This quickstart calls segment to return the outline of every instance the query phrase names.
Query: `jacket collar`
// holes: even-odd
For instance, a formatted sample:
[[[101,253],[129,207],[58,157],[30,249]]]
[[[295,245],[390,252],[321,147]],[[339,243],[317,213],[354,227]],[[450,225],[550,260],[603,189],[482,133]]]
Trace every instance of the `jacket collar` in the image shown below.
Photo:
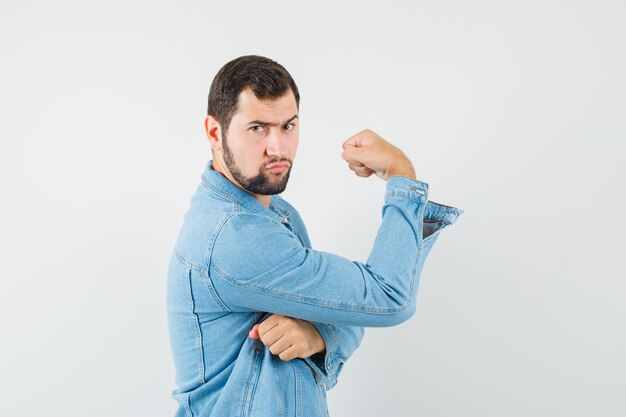
[[[209,189],[220,194],[224,198],[240,206],[253,213],[267,216],[279,222],[285,221],[289,214],[277,206],[278,195],[272,196],[269,204],[269,208],[267,208],[251,194],[236,185],[227,178],[220,172],[213,169],[212,164],[213,160],[208,160],[202,176],[202,181]]]

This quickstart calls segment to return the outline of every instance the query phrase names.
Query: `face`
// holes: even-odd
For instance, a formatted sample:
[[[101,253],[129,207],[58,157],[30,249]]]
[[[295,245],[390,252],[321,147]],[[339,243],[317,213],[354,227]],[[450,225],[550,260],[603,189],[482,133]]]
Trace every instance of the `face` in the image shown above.
[[[262,101],[256,98],[250,89],[244,89],[239,96],[238,110],[233,116],[228,131],[222,138],[222,155],[224,166],[239,185],[252,194],[271,195],[283,192],[286,188],[299,140],[299,123],[297,107],[294,95],[290,90],[283,96],[273,101]]]

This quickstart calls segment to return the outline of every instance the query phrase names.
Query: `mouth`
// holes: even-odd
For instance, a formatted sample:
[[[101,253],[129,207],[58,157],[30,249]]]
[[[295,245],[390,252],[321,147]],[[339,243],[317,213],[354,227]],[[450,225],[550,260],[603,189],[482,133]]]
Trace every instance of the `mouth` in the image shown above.
[[[281,173],[285,172],[289,169],[290,165],[290,164],[285,162],[281,162],[279,163],[274,163],[267,166],[266,169],[273,173]]]
[[[270,164],[266,169],[273,173],[282,173],[286,172],[289,168],[290,165],[287,163],[276,163],[274,164]]]

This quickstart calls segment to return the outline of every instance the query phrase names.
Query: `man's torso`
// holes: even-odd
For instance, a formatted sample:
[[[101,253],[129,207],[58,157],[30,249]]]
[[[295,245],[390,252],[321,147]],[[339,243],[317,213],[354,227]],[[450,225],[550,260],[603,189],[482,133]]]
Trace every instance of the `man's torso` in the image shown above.
[[[310,247],[310,242],[304,225],[297,211],[278,195],[273,196],[268,209],[212,169],[209,162],[187,212],[171,257],[168,275],[168,314],[171,343],[176,369],[176,381],[178,388],[171,393],[180,405],[177,416],[286,416],[327,416],[326,392],[312,368],[302,359],[284,361],[272,354],[259,340],[249,338],[248,333],[254,324],[261,322],[269,313],[254,311],[231,311],[221,300],[213,285],[209,267],[211,260],[213,243],[220,228],[229,217],[242,212],[263,216],[266,221],[279,222],[297,236],[303,246]]]

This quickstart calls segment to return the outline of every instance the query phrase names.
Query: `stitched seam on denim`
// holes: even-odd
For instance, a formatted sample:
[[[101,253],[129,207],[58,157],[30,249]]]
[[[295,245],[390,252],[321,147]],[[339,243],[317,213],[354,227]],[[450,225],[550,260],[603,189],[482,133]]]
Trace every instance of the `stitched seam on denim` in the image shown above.
[[[255,370],[254,383],[252,386],[252,390],[250,393],[250,399],[248,411],[248,415],[252,416],[252,409],[255,396],[256,389],[258,385],[258,381],[259,381],[262,363],[263,358],[259,356],[262,351],[260,348],[255,348]]]
[[[270,359],[270,363],[272,368],[271,374],[275,375],[274,376],[275,389],[279,392],[283,392],[281,380],[279,374],[279,368],[276,364],[277,360],[275,355],[269,355]],[[283,396],[278,396],[278,409],[277,416],[281,417],[285,417],[285,413],[283,411],[284,404],[283,403]]]
[[[210,250],[209,253],[205,253],[204,260],[208,266],[207,271],[208,275],[211,276],[211,264],[213,257],[213,249],[215,249],[215,242],[220,234],[226,223],[230,218],[235,216],[240,211],[236,211],[238,212],[232,213],[225,217],[220,225],[215,228],[215,233],[213,236],[212,242],[209,246]],[[207,250],[208,252],[208,247]]]
[[[226,222],[237,213],[236,212],[224,216],[222,220],[214,230],[213,236],[210,239],[206,250],[204,256],[204,261],[206,265],[210,265],[212,255],[215,241],[221,230]],[[212,295],[216,302],[220,307],[224,311],[231,312],[230,308],[226,305],[216,291],[211,279],[209,268],[208,268],[203,272],[203,276],[205,279],[205,283],[209,291]],[[238,205],[233,208],[237,209]]]
[[[447,206],[433,201],[428,201],[427,206],[426,212],[430,211],[430,214],[425,214],[425,218],[432,219],[439,219],[445,222],[446,225],[449,225],[453,223],[463,214],[463,210],[451,206]],[[438,207],[443,206],[444,208]]]
[[[411,280],[409,292],[409,298],[412,296],[415,289],[415,286],[418,280],[417,274],[421,259],[423,252],[423,239],[420,239],[420,243],[418,245],[419,256],[418,256],[413,268],[411,278]]]
[[[390,198],[402,198],[410,200],[418,203],[423,204],[425,203],[425,200],[413,198],[413,197],[407,195],[395,194],[386,194],[385,197],[385,199]]]
[[[231,195],[227,194],[218,188],[211,184],[208,180],[203,174],[202,177],[202,184],[210,191],[212,191],[230,201],[237,204],[237,200],[233,197]]]
[[[211,277],[207,274],[203,276],[205,278],[205,282],[209,290],[217,304],[219,305],[222,310],[223,311],[228,312],[232,312],[232,311],[222,300],[217,293],[212,282],[212,281]]]
[[[306,297],[302,297],[291,294],[281,292],[277,290],[267,290],[252,284],[246,284],[240,283],[236,280],[230,277],[224,272],[214,263],[212,263],[211,267],[217,274],[219,276],[232,285],[259,293],[279,298],[295,300],[310,305],[316,305],[335,310],[346,311],[352,311],[370,314],[391,314],[400,313],[406,311],[410,304],[408,303],[400,308],[394,309],[355,308],[342,306],[325,300],[315,299],[310,299]]]
[[[244,211],[240,209],[245,206],[243,206],[239,205],[239,210],[237,210],[229,216],[229,218],[236,214],[243,215],[248,215],[262,218],[270,221],[275,224],[281,224],[281,222],[275,218],[272,217],[267,215],[251,211],[250,210],[246,208],[246,210]],[[280,218],[276,213],[272,213],[275,215]]]
[[[190,398],[191,393],[187,393],[185,397],[185,403],[184,403],[186,414],[189,417],[193,417],[193,413],[191,409],[190,402]]]
[[[177,249],[178,248],[174,248],[175,256],[176,254],[177,259],[187,267],[196,271],[196,272],[203,273],[206,271],[206,268],[203,268],[190,261],[183,257]]]
[[[225,215],[224,215],[215,228],[213,228],[213,232],[208,242],[208,244],[204,252],[203,258],[205,265],[210,265],[210,260],[215,241],[221,230],[226,222],[237,213],[230,213]]]
[[[207,253],[205,253],[205,260],[207,267],[206,275],[208,280],[212,281],[210,272],[210,268],[214,247],[215,242],[221,231],[224,226],[229,219],[237,214],[241,208],[241,205],[237,205],[233,208],[237,211],[226,216],[219,225],[215,228],[215,232],[207,249]],[[223,305],[228,311],[232,311],[222,300],[215,289],[211,281],[211,287],[212,287],[216,297],[220,300],[221,305]]]
[[[248,392],[251,380],[253,368],[254,366],[254,357],[250,364],[248,375],[248,377],[246,380],[246,387],[244,392],[242,408],[241,409],[241,416],[243,417],[245,414],[247,406]],[[256,358],[257,351],[255,347],[254,356]]]
[[[417,242],[418,246],[417,250],[418,252],[414,266],[412,272],[409,293],[409,300],[416,289],[414,288],[418,281],[417,273],[423,253],[423,217],[425,213],[426,205],[423,205],[418,208],[418,217],[417,215],[418,226],[421,218],[422,222],[422,227],[420,228],[418,227],[417,235]]]
[[[327,324],[325,324],[328,330],[327,330],[330,336],[332,347],[328,354],[328,361],[326,366],[327,370],[330,370],[329,374],[334,377],[334,371],[335,367],[333,365],[333,356],[332,352],[336,352],[339,346],[338,340],[336,336],[334,326]]]
[[[301,384],[300,377],[295,366],[295,363],[292,363],[293,370],[295,375],[296,395],[295,401],[296,417],[300,417],[301,415],[300,402],[301,388]]]
[[[202,268],[187,260],[178,252],[176,248],[174,249],[177,259],[184,265],[188,268],[191,269],[201,275],[204,279],[207,286],[215,301],[222,310],[222,311],[231,312],[231,311],[221,299],[214,288],[210,277],[208,273],[208,269]]]
[[[195,304],[194,300],[192,287],[191,282],[191,270],[187,270],[187,287],[190,298],[189,301],[189,306],[191,310],[191,314],[193,315],[195,324],[196,340],[196,347],[199,351],[198,370],[200,375],[199,382],[203,384],[205,381],[204,355],[202,338],[202,334],[199,322],[199,319],[195,311]]]
[[[395,194],[393,193],[405,194],[416,193],[422,196],[426,195],[428,192],[428,186],[421,187],[417,186],[401,185],[394,186],[390,186],[386,188],[386,193],[390,193]]]
[[[434,201],[430,201],[430,203],[436,206],[442,206],[446,208],[454,209],[458,209],[458,208],[451,206],[445,205]]]

